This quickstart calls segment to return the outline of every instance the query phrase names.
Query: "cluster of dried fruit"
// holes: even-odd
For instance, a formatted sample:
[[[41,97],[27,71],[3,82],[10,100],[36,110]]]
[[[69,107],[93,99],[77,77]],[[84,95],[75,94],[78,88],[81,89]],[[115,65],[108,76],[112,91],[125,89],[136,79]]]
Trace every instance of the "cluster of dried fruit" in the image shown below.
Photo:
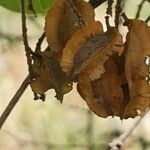
[[[54,6],[50,9],[46,18],[45,31],[48,43],[50,47],[50,52],[49,50],[39,53],[39,55],[36,59],[33,66],[36,77],[31,83],[32,90],[38,94],[43,94],[48,90],[52,88],[56,90],[56,96],[59,100],[63,101],[63,95],[71,91],[73,82],[77,82],[77,89],[82,98],[84,99],[91,110],[100,117],[117,116],[123,119],[136,116],[150,106],[150,87],[145,77],[148,75],[148,67],[145,63],[145,57],[150,55],[150,29],[144,21],[136,20],[129,20],[127,24],[129,31],[127,35],[127,39],[125,44],[123,45],[122,36],[115,27],[111,27],[104,33],[102,24],[98,21],[94,21],[94,10],[90,4],[82,0],[73,0],[75,6],[79,11],[84,21],[84,25],[80,25],[78,16],[72,10],[65,0],[56,0]]]

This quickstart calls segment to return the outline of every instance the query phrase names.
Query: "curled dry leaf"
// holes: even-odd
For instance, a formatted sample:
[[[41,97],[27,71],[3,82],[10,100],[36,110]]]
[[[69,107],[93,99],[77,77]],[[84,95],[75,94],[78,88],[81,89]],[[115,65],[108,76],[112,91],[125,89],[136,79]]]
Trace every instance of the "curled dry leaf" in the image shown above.
[[[125,117],[133,117],[139,114],[136,112],[139,110],[143,112],[146,108],[150,106],[150,96],[148,96],[150,93],[150,85],[146,81],[146,77],[148,74],[148,68],[146,64],[145,63],[145,57],[150,55],[150,29],[145,22],[138,20],[132,20],[128,23],[128,27],[129,31],[127,35],[126,49],[127,51],[126,58],[125,69],[127,80],[129,85],[130,95],[130,101],[126,108]]]
[[[56,94],[56,98],[61,101],[63,100],[63,95],[71,91],[72,89],[72,83],[69,81],[67,79],[64,73],[62,72],[58,62],[54,59],[50,57],[49,58],[50,54],[45,51],[37,56],[36,57],[33,67],[34,71],[36,76],[35,79],[31,81],[31,84],[30,84],[33,91],[38,94],[44,94],[47,90],[51,89],[55,89]]]
[[[85,82],[79,82],[78,85],[78,91],[82,97],[86,102],[90,109],[96,114],[101,117],[114,116],[114,115],[119,116],[120,116],[121,110],[120,106],[121,106],[123,98],[123,93],[121,87],[121,80],[118,74],[118,71],[116,66],[112,58],[111,58],[105,63],[105,67],[106,71],[99,79],[93,81]]]
[[[76,54],[82,46],[82,45],[88,41],[88,39],[94,37],[99,34],[103,32],[103,28],[101,23],[99,21],[95,21],[91,23],[87,26],[82,27],[76,31],[75,32],[71,38],[67,43],[64,49],[63,48],[63,53],[60,65],[61,66],[63,71],[66,73],[70,73],[73,66],[74,60],[74,58]]]
[[[122,103],[120,106],[120,113],[119,117],[122,119],[125,119],[125,116],[124,115],[126,107],[130,100],[129,89],[129,88],[126,77],[125,72],[125,55],[126,51],[124,50],[122,54],[119,56],[118,54],[114,54],[112,57],[118,70],[118,74],[121,80],[121,86],[123,94],[123,98]]]
[[[89,82],[81,82],[80,84],[80,81],[77,85],[77,90],[80,95],[85,101],[88,106],[92,112],[93,112],[97,115],[101,117],[102,117],[106,118],[108,115],[99,99],[94,98],[93,93],[91,82],[87,81]]]
[[[85,43],[81,45],[78,51],[74,57],[74,62],[71,73],[73,77],[77,76],[78,74],[78,78],[81,80],[94,80],[100,78],[100,77],[105,71],[104,63],[105,65],[105,63],[110,57],[112,55],[115,53],[117,53],[121,54],[123,51],[123,43],[121,34],[116,29],[112,27],[107,32],[103,33],[100,34],[87,40]]]
[[[49,9],[48,14],[46,18],[45,27],[45,31],[47,39],[48,42],[53,52],[60,52],[65,46],[67,42],[71,37],[74,32],[75,31],[79,28],[81,28],[78,25],[78,20],[77,16],[73,13],[70,7],[68,6],[66,1],[64,0],[56,0],[54,5]],[[74,3],[77,8],[80,12],[83,19],[87,25],[92,22],[94,21],[94,15],[95,17],[94,11],[92,7],[89,3],[82,0],[73,0]]]

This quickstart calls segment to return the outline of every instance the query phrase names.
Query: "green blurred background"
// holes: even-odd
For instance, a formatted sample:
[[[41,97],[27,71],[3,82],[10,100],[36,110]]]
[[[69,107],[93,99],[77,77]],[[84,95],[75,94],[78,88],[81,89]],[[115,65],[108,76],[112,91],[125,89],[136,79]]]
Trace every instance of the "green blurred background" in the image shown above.
[[[114,138],[133,125],[136,119],[131,119],[120,121],[120,119],[116,117],[114,118],[110,117],[106,119],[100,118],[93,114],[88,108],[77,92],[76,89],[76,85],[74,85],[74,90],[65,96],[63,105],[61,104],[54,98],[55,94],[53,90],[51,90],[46,93],[47,97],[45,102],[37,101],[33,101],[33,95],[30,88],[27,89],[21,98],[19,102],[13,111],[0,132],[0,150],[108,150],[108,143]],[[12,12],[0,6],[0,85],[0,113],[2,113],[12,97],[27,74],[27,66],[21,34],[21,19],[19,13]],[[150,114],[148,114],[125,144],[125,150],[150,150]],[[29,42],[33,50],[37,41],[43,31],[45,20],[45,15],[40,15],[36,18],[31,14],[27,16],[27,21],[29,38]],[[124,10],[130,18],[134,18],[139,4],[142,0],[125,0]],[[104,19],[106,7],[106,2],[96,9],[96,20],[100,20],[104,25]],[[150,4],[146,1],[139,17],[143,20],[146,19],[149,14],[150,16]],[[125,36],[127,31],[126,27],[120,27],[121,33]],[[113,18],[111,21],[113,25]],[[44,44],[46,48],[46,41]]]

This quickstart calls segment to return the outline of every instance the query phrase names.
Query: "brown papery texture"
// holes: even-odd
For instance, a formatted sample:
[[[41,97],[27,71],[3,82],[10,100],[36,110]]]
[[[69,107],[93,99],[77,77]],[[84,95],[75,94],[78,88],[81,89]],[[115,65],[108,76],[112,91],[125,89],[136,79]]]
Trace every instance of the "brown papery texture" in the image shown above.
[[[81,96],[86,102],[90,109],[97,115],[101,117],[115,116],[120,116],[121,110],[121,106],[123,98],[123,92],[121,86],[121,79],[119,75],[118,74],[118,70],[112,58],[110,59],[109,59],[105,65],[106,72],[98,79],[90,82],[79,82],[78,85],[78,91]]]
[[[62,71],[60,67],[58,62],[52,57],[50,57],[50,52],[45,51],[38,54],[38,58],[37,56],[34,62],[33,69],[33,70],[35,74],[35,78],[32,80],[30,84],[32,89],[34,93],[39,94],[43,94],[50,89],[54,89],[56,93],[56,98],[61,101],[63,100],[63,95],[71,91],[72,89],[72,82],[68,80],[67,79],[65,75]]]
[[[49,9],[48,14],[46,18],[45,27],[45,31],[47,39],[52,51],[56,52],[60,52],[65,46],[67,42],[75,31],[80,28],[78,25],[78,20],[77,16],[73,13],[71,9],[67,4],[65,0],[56,0],[53,6]],[[95,17],[94,11],[92,7],[89,3],[82,0],[74,0],[74,3],[77,8],[80,12],[82,17],[86,24],[87,25],[92,22],[94,21],[94,15]]]
[[[138,115],[138,110],[142,111],[141,112],[145,111],[146,108],[150,106],[150,85],[146,81],[146,77],[148,74],[148,66],[146,66],[145,61],[145,57],[149,55],[150,55],[150,29],[145,22],[138,20],[131,20],[128,25],[129,33],[128,31],[127,37],[127,41],[125,46],[127,53],[125,59],[125,70],[130,92],[130,99],[129,103],[126,108],[125,113],[125,117],[133,117],[137,115]]]
[[[103,32],[103,28],[101,23],[98,21],[94,21],[87,26],[85,26],[81,28],[76,31],[75,32],[71,38],[67,43],[64,49],[63,48],[63,53],[60,65],[61,65],[63,71],[67,73],[68,72],[70,72],[73,66],[74,60],[74,58],[79,49],[83,44],[87,42],[88,39],[93,37]]]
[[[103,34],[106,34],[106,38],[105,41],[100,44],[99,47],[95,47],[98,49],[99,53],[98,53],[94,56],[90,58],[89,56],[89,60],[85,60],[83,65],[84,67],[81,71],[78,77],[81,79],[79,80],[90,80],[90,81],[94,80],[99,79],[104,72],[105,72],[105,68],[104,66],[105,64],[112,55],[116,53],[119,54],[121,54],[123,51],[123,43],[122,36],[115,28],[111,28],[105,33]],[[94,55],[93,53],[91,56]],[[99,37],[98,41],[100,39]],[[107,37],[108,35],[108,39]]]

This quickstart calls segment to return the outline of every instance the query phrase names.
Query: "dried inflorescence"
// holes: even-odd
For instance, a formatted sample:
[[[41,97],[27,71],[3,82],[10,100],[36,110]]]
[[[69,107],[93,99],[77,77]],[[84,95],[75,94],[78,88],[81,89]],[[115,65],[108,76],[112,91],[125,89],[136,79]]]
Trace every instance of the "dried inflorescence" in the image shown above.
[[[139,110],[143,111],[150,106],[150,86],[146,80],[146,76],[148,75],[148,67],[145,63],[145,56],[150,56],[150,28],[143,21],[135,20],[127,20],[127,24],[129,31],[127,35],[127,39],[125,44],[123,44],[122,36],[115,27],[108,26],[108,30],[104,32],[102,23],[94,20],[94,11],[90,4],[82,0],[56,0],[55,4],[50,9],[46,18],[45,30],[48,43],[51,50],[42,52],[37,55],[34,60],[33,70],[35,74],[35,78],[31,82],[31,86],[33,91],[38,94],[43,94],[48,90],[53,88],[56,92],[56,97],[62,101],[63,99],[63,95],[71,91],[73,82],[77,82],[77,90],[92,111],[99,116],[105,118],[109,116],[119,116],[121,119],[138,116]]]

